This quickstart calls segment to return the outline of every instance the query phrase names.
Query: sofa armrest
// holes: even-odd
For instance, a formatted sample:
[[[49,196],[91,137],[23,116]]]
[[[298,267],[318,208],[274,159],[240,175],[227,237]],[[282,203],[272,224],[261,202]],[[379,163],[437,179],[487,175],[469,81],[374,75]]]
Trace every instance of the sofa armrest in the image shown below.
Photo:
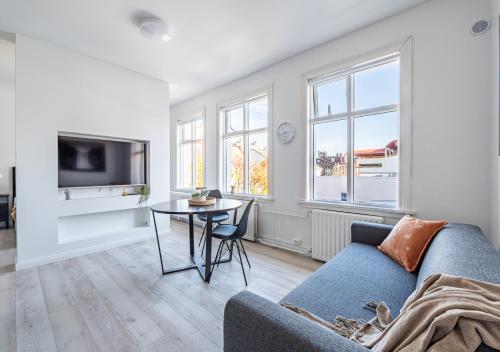
[[[289,310],[264,298],[247,291],[243,291],[232,297],[225,306],[224,319],[224,352],[273,352],[284,351],[295,352],[348,351],[365,352],[370,351],[358,344],[332,332]]]
[[[389,234],[393,228],[393,225],[380,224],[361,221],[354,221],[351,225],[351,242],[355,242],[367,244],[375,246],[380,245]]]

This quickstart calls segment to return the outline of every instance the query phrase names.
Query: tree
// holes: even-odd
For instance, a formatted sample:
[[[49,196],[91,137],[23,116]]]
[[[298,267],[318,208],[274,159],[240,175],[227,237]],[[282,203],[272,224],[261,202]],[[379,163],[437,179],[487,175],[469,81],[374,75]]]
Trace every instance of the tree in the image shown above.
[[[263,150],[259,150],[256,146],[252,145],[250,150],[254,152],[259,156],[259,160],[249,165],[249,190],[251,194],[262,195],[268,194],[268,165],[267,150],[264,148]],[[240,141],[231,144],[231,183],[235,188],[235,193],[240,193],[244,192],[244,176],[245,172],[244,167],[244,151]]]
[[[268,162],[267,158],[254,164],[250,169],[250,192],[253,194],[264,195],[268,195]]]
[[[231,185],[235,187],[234,191],[237,193],[244,193],[244,164],[243,155],[244,157],[243,147],[241,144],[241,140],[231,144]]]
[[[204,172],[203,149],[203,145],[201,142],[197,142],[196,147],[196,178],[196,183],[195,187],[201,187],[205,186],[204,183]]]

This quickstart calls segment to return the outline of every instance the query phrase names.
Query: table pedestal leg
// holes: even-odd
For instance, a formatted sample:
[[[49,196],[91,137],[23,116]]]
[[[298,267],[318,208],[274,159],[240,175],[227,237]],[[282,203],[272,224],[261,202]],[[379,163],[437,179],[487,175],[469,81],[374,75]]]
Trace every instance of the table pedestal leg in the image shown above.
[[[162,270],[162,274],[165,274],[162,257],[162,255],[159,238],[157,226],[156,221],[155,214],[156,213],[152,212],[154,222],[154,226],[157,240],[158,247],[160,259],[161,268]]]
[[[159,239],[158,229],[155,216],[155,212],[153,210],[153,213],[152,211],[154,223],[155,231],[160,259],[161,268],[162,270],[162,274],[165,275],[171,273],[187,270],[189,270],[197,267],[193,259],[193,264],[191,265],[184,266],[166,270],[164,268],[162,254],[161,247]],[[190,230],[190,248],[192,253],[194,254],[194,234],[192,230],[192,221],[191,220],[191,223]],[[191,214],[191,219],[192,220],[192,215]]]
[[[189,214],[189,236],[190,252],[191,258],[194,254],[194,225],[193,214]]]
[[[233,225],[235,225],[236,227],[237,223],[237,219],[238,209],[236,209],[234,210]],[[232,261],[233,251],[232,252],[233,246],[231,245],[229,253],[230,254],[229,259],[229,261]]]
[[[205,268],[204,281],[208,283],[209,282],[210,282],[211,267],[211,263],[212,257],[211,259],[212,241],[212,214],[208,212],[207,216],[206,227],[206,242],[205,263]]]

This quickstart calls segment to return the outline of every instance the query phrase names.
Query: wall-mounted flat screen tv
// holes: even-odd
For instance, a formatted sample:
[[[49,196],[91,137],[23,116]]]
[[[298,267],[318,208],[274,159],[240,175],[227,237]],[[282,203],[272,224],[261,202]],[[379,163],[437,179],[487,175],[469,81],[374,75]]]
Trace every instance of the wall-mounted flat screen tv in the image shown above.
[[[123,141],[82,137],[67,136],[59,135],[58,140],[58,180],[59,188],[123,185],[137,185],[146,184],[146,159],[147,146],[145,142]]]

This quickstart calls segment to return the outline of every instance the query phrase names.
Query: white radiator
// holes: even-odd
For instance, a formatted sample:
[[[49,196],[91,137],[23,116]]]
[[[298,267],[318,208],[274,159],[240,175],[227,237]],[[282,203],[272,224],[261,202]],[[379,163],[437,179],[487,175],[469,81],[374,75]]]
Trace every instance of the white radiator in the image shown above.
[[[351,226],[352,222],[357,220],[378,223],[383,223],[383,217],[356,214],[330,211],[316,210],[312,210],[312,257],[319,260],[327,261],[345,247],[351,242]]]

